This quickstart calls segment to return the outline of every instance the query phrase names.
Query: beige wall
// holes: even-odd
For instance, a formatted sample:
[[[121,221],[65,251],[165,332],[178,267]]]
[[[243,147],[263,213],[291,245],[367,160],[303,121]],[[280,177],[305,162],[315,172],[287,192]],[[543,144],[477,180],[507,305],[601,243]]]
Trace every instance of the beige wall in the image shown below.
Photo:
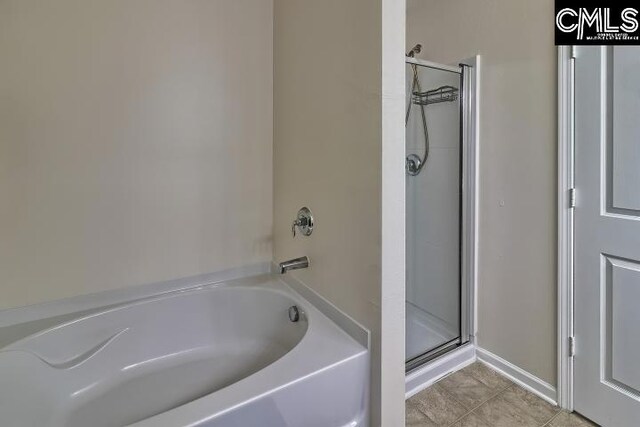
[[[556,384],[556,214],[556,53],[553,40],[553,1],[501,0],[409,0],[407,12],[407,48],[418,42],[424,44],[421,58],[451,64],[478,53],[482,55],[480,130],[479,269],[478,273],[479,289],[478,312],[479,324],[478,341],[480,346],[552,384]]]
[[[345,2],[341,0],[276,0],[274,15],[274,112],[274,257],[276,261],[304,255],[310,258],[310,269],[291,273],[370,329],[373,334],[372,402],[374,413],[374,425],[379,425],[380,358],[381,253],[381,1],[360,0]],[[308,205],[316,218],[316,227],[312,236],[291,238],[291,225],[298,208]]]
[[[204,273],[247,264],[271,260],[272,190],[272,4],[270,0],[181,1],[159,0],[73,1],[8,0],[0,2],[0,259],[0,309],[74,295]],[[318,212],[321,225],[325,214]]]

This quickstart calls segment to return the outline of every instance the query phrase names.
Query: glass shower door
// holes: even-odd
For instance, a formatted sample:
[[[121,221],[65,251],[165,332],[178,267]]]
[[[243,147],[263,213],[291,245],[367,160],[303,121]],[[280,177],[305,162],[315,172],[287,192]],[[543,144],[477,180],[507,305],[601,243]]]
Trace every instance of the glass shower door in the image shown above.
[[[462,156],[461,143],[461,72],[452,67],[440,68],[407,62],[406,188],[406,358],[408,370],[437,355],[461,343],[461,169]]]

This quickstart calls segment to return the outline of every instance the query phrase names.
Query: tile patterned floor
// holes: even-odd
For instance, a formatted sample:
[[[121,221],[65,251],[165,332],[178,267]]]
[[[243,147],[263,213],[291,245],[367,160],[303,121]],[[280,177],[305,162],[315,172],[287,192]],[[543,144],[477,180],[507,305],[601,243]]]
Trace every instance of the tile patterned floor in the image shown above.
[[[406,426],[419,427],[546,427],[591,427],[596,425],[578,415],[564,412],[508,380],[480,362],[477,362],[444,378],[437,383],[412,397],[406,401]]]

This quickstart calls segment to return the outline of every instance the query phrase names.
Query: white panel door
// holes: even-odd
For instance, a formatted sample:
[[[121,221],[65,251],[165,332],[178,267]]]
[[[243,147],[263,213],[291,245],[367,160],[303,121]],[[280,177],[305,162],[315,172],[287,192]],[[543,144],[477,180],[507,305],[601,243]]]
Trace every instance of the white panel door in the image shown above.
[[[575,318],[576,352],[574,370],[574,404],[576,411],[606,427],[640,427],[640,47],[613,47],[585,46],[577,48],[575,63],[575,177],[577,200],[575,215]]]

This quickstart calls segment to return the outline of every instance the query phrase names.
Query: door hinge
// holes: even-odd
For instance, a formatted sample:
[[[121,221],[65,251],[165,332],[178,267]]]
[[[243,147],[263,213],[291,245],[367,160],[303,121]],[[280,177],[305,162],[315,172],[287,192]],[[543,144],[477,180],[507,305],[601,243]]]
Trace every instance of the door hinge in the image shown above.
[[[576,206],[576,190],[575,188],[571,188],[570,187],[568,196],[569,200],[569,208],[575,208]]]
[[[574,45],[573,44],[570,48],[570,58],[576,59],[576,46]]]
[[[575,346],[576,348],[575,341],[575,337],[572,336],[568,338],[569,340],[569,357],[574,357],[575,355]]]

